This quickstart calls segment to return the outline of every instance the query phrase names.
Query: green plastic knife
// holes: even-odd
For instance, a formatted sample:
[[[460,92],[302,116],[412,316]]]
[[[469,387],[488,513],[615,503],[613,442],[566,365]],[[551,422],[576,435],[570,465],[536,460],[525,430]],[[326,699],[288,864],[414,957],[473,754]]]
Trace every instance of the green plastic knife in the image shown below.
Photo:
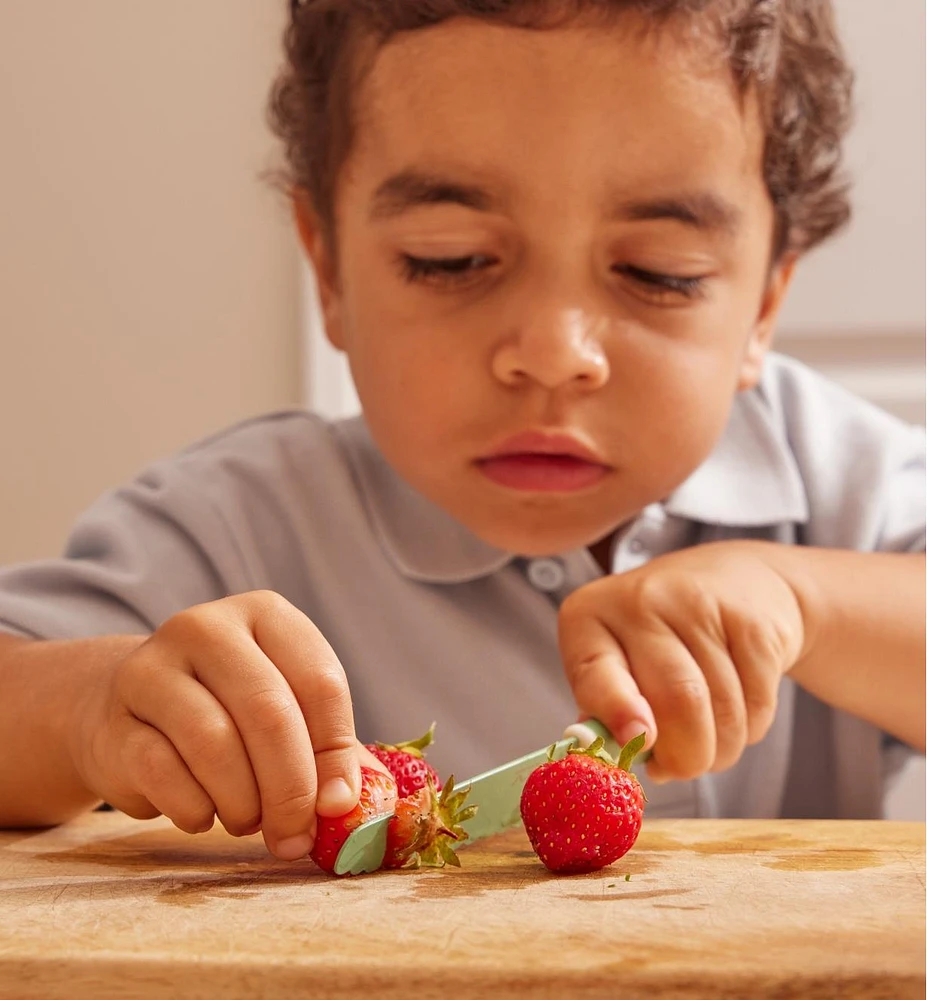
[[[543,748],[457,784],[457,790],[469,789],[466,804],[478,807],[475,815],[461,824],[469,837],[461,846],[500,832],[521,822],[520,801],[523,788],[530,773],[550,758],[550,744]],[[392,814],[386,814],[365,822],[351,833],[339,852],[334,868],[336,875],[357,874],[379,870],[385,855],[387,827]],[[617,759],[620,749],[605,726],[596,720],[591,719],[568,729],[561,740],[554,745],[552,759],[559,759],[566,755],[568,749],[577,744],[588,745],[599,735],[605,740],[605,749]]]

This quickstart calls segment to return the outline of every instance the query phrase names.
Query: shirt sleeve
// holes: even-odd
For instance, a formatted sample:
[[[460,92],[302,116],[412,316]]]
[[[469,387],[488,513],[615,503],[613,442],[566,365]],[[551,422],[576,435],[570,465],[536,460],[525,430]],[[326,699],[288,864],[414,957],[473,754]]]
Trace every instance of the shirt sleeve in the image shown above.
[[[781,421],[799,467],[809,503],[810,516],[800,535],[804,544],[861,551],[924,552],[927,523],[927,452],[924,427],[907,424],[846,390],[799,363],[777,356],[764,381],[765,395]],[[889,786],[908,759],[920,753],[889,734],[881,734],[883,781]]]
[[[180,456],[155,464],[127,486],[104,495],[77,520],[61,558],[0,568],[0,630],[28,638],[43,639],[78,638],[109,634],[148,634],[177,611],[247,589],[246,575],[232,532],[202,480],[203,471],[191,456]]]

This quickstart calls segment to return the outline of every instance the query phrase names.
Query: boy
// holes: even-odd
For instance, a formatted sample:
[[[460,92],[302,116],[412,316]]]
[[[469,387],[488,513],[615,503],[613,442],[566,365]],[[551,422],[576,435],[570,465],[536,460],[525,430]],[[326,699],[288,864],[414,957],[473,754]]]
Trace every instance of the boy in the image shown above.
[[[208,829],[216,817],[236,836],[258,831],[281,859],[306,856],[320,815],[339,815],[357,801],[362,740],[403,738],[439,720],[435,765],[463,777],[554,739],[576,714],[599,716],[622,741],[644,729],[654,752],[645,777],[650,815],[878,816],[885,778],[900,747],[924,748],[923,436],[767,350],[797,258],[839,226],[848,212],[837,172],[850,86],[827,6],[818,0],[629,3],[447,0],[311,0],[295,7],[273,113],[288,152],[297,225],[319,280],[328,335],[349,357],[365,418],[329,425],[305,413],[280,414],[238,426],[152,467],[126,488],[105,497],[78,522],[64,559],[6,569],[0,579],[0,824],[56,824],[104,800],[138,818],[164,814],[189,833]]]

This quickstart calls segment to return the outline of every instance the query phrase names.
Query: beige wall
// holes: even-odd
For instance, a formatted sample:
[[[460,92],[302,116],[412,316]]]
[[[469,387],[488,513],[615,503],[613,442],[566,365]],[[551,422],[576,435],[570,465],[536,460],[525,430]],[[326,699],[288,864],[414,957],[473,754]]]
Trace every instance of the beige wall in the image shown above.
[[[0,563],[57,553],[74,516],[104,489],[123,481],[145,463],[241,417],[299,402],[298,259],[284,204],[258,175],[274,162],[276,147],[263,121],[266,94],[277,65],[285,4],[280,0],[0,0]]]

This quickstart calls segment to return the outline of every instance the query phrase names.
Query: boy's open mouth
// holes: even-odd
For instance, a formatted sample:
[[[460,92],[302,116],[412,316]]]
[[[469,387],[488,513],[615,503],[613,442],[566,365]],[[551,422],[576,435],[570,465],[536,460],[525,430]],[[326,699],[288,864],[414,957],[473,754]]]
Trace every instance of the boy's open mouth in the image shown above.
[[[569,492],[584,489],[594,485],[606,475],[609,467],[598,459],[593,451],[573,436],[561,433],[529,432],[508,439],[486,456],[477,460],[477,467],[492,481],[502,486],[518,490],[540,492]]]

